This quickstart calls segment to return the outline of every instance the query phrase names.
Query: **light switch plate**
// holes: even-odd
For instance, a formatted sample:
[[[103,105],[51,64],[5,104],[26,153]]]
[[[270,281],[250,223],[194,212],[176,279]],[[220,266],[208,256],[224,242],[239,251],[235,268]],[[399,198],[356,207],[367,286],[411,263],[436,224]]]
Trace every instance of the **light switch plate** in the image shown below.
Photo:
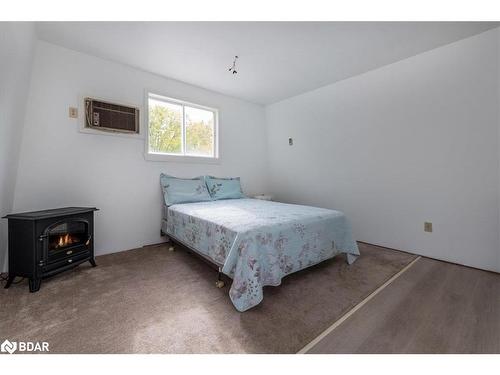
[[[78,116],[78,109],[75,107],[69,107],[69,117],[72,118],[77,118]]]
[[[427,232],[433,232],[433,227],[431,222],[424,222],[424,231]]]

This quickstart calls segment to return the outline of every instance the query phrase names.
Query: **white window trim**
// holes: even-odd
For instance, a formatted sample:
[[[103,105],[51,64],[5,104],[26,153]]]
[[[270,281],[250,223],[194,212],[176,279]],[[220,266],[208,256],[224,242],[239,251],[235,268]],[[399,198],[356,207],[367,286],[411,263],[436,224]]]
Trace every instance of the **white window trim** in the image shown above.
[[[144,115],[145,133],[145,149],[144,156],[147,161],[163,161],[196,163],[219,164],[221,160],[220,158],[219,141],[219,116],[218,109],[170,97],[159,93],[155,90],[146,90],[145,95]],[[188,106],[194,108],[202,109],[210,111],[214,113],[214,156],[201,156],[172,154],[151,152],[149,149],[149,98],[151,98],[169,103],[183,105],[183,123],[184,121],[184,106]],[[184,148],[185,151],[185,128],[183,124],[182,128]]]

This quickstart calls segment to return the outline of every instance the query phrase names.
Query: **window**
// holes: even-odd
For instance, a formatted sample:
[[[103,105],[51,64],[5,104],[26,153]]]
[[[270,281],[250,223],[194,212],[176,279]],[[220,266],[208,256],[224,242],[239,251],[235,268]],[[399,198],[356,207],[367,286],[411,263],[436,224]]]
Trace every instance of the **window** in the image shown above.
[[[147,153],[150,158],[157,160],[162,160],[169,156],[183,156],[193,158],[218,159],[217,136],[217,110],[153,94],[148,94],[148,121]]]

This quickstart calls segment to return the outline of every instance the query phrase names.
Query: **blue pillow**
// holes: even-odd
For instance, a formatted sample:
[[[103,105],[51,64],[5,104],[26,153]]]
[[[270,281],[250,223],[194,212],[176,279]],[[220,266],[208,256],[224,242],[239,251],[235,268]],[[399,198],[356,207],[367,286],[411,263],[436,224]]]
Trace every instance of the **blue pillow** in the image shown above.
[[[240,179],[239,177],[233,178],[218,178],[211,176],[205,176],[205,181],[212,199],[216,200],[223,199],[230,199],[245,198],[241,188]]]
[[[185,203],[206,201],[210,201],[212,200],[206,186],[204,177],[198,177],[191,179],[176,178],[162,173],[160,176],[160,181],[164,197],[165,203],[168,206],[180,203]]]

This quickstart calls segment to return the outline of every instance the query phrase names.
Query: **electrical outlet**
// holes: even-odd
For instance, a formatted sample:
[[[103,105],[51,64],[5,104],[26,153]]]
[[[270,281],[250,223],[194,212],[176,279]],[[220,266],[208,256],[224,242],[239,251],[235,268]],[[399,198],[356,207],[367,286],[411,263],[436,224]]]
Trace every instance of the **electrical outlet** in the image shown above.
[[[75,107],[69,107],[69,117],[72,118],[77,118],[78,116],[78,109]]]
[[[424,222],[424,231],[427,232],[433,232],[433,229],[432,222]]]
[[[289,146],[292,146],[293,144],[293,138],[289,138],[288,140]]]

